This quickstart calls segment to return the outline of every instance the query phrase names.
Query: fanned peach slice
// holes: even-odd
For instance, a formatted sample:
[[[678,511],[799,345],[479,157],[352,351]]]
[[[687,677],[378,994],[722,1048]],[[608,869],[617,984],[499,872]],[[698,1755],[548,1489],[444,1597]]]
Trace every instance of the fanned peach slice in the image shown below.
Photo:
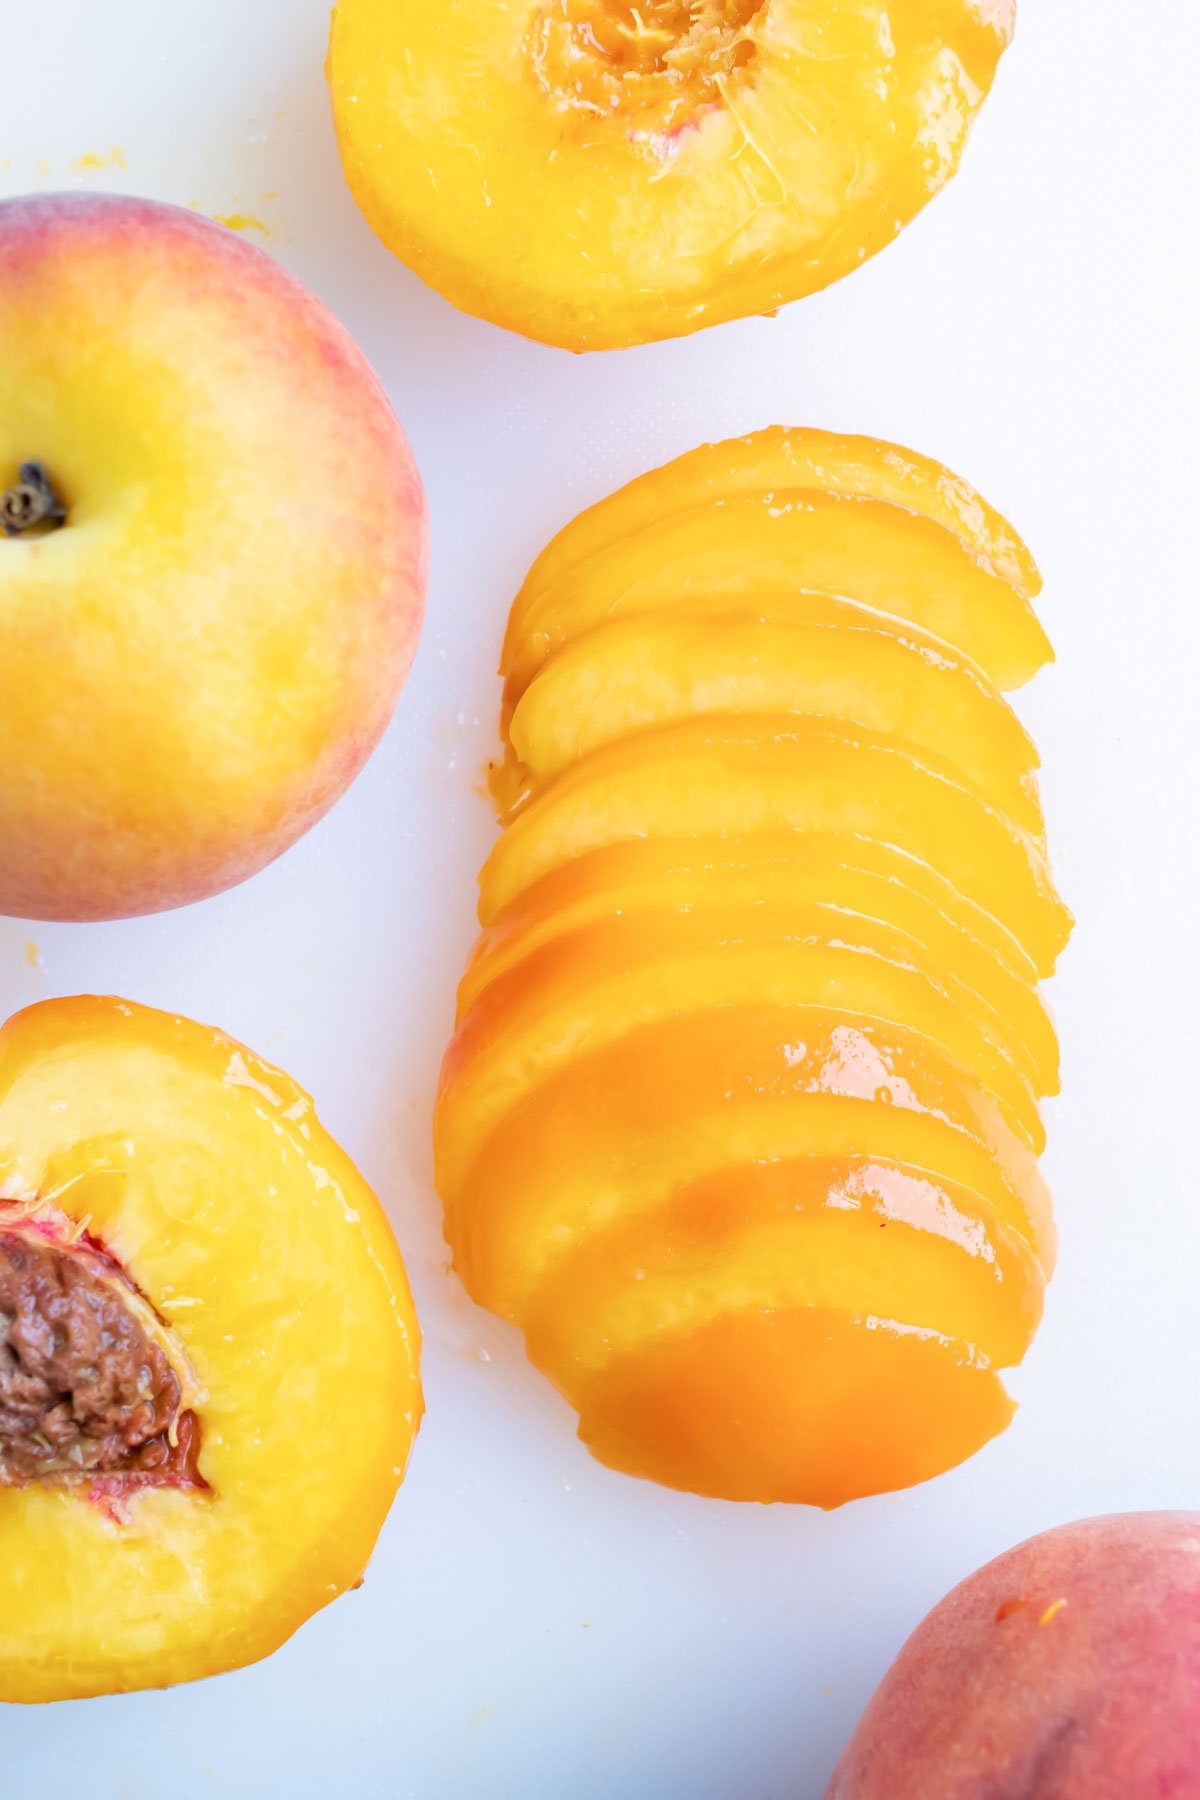
[[[359,1581],[403,1472],[421,1412],[417,1327],[399,1253],[384,1215],[363,1179],[322,1128],[301,1088],[218,1031],[113,999],[51,1000],[14,1017],[0,1032],[0,1348],[0,1700],[41,1701],[172,1684],[240,1666],[269,1654],[313,1612]]]
[[[678,1186],[740,1162],[811,1155],[887,1157],[972,1192],[1032,1248],[1047,1275],[1054,1264],[1055,1239],[1048,1198],[1030,1149],[1005,1122],[995,1101],[928,1039],[825,1009],[740,1004],[662,1020],[570,1063],[545,1081],[498,1125],[475,1155],[450,1133],[445,1115],[445,1077],[436,1116],[437,1176],[456,1266],[475,1299],[517,1322],[556,1259],[593,1231],[664,1205]]]
[[[468,1158],[477,1152],[500,1119],[562,1063],[665,1016],[744,1002],[840,1008],[852,1016],[908,1027],[941,1048],[959,1067],[974,1071],[1027,1141],[1040,1151],[1044,1143],[1034,1087],[1004,1041],[1002,1023],[975,1004],[961,987],[952,993],[912,956],[912,943],[871,921],[798,908],[756,918],[745,909],[611,919],[555,940],[491,985],[464,1019],[448,1051],[440,1103],[442,1127]]]
[[[503,831],[480,876],[480,935],[459,989],[455,1035],[443,1064],[435,1121],[435,1171],[456,1267],[473,1296],[523,1329],[529,1354],[574,1403],[583,1441],[611,1466],[707,1495],[828,1505],[924,1479],[971,1454],[1012,1416],[999,1372],[1021,1360],[1036,1326],[1055,1253],[1055,1228],[1036,1158],[1045,1140],[1038,1100],[1058,1088],[1058,1040],[1038,992],[1071,928],[1049,868],[1033,744],[1000,692],[1029,678],[1052,654],[1031,605],[1041,579],[1021,540],[975,491],[936,464],[884,443],[779,428],[703,448],[639,479],[568,526],[535,562],[512,609],[503,652],[502,754],[489,773]]]
[[[1055,1030],[1035,990],[983,940],[970,934],[978,918],[968,913],[954,890],[931,880],[923,889],[915,875],[928,869],[867,840],[809,837],[796,833],[756,855],[753,845],[718,839],[692,845],[652,839],[614,846],[577,860],[543,878],[502,911],[481,934],[459,988],[458,1017],[460,1022],[487,986],[544,945],[564,935],[611,918],[652,917],[670,908],[689,914],[700,908],[743,909],[749,928],[761,913],[801,908],[825,910],[833,930],[840,915],[886,923],[917,949],[918,961],[968,988],[1011,1037],[1019,1062],[1034,1071],[1047,1092],[1057,1092],[1058,1048]]]
[[[1032,839],[945,770],[881,738],[799,722],[783,727],[769,716],[761,720],[741,719],[719,726],[696,720],[610,746],[574,765],[512,821],[494,848],[481,874],[480,916],[484,924],[539,877],[594,848],[644,836],[740,835],[785,824],[803,831],[847,833],[888,843],[942,870],[953,883],[1017,937],[1041,972],[1049,972],[1069,930],[1069,916],[1054,890],[1043,853]]]
[[[347,183],[375,232],[418,274],[462,309],[549,343],[579,350],[658,340],[746,314],[766,312],[836,280],[886,245],[955,171],[971,124],[1011,35],[1013,0],[855,0],[519,0],[445,0],[433,11],[414,0],[337,0],[327,68]]]
[[[799,1308],[732,1313],[643,1345],[598,1374],[577,1396],[581,1439],[601,1462],[668,1486],[728,1499],[799,1502],[831,1509],[855,1498],[908,1487],[958,1465],[1008,1426],[1015,1408],[993,1366],[972,1345],[883,1316]]]
[[[918,628],[836,599],[813,595],[811,603],[781,624],[766,605],[756,614],[715,617],[670,614],[617,620],[571,640],[542,666],[518,702],[508,726],[512,750],[536,788],[591,751],[639,731],[699,716],[766,713],[829,718],[893,738],[934,756],[991,796],[1023,829],[1038,835],[1045,829],[1035,782],[1036,751],[1014,712],[983,673]]]
[[[530,948],[556,934],[561,921],[583,923],[607,910],[634,908],[652,899],[685,904],[713,880],[718,893],[743,891],[752,900],[788,895],[792,882],[805,882],[809,870],[829,870],[831,881],[851,883],[846,902],[876,918],[887,919],[925,941],[935,941],[941,923],[966,960],[959,974],[980,969],[977,954],[998,965],[1023,990],[1037,982],[1037,971],[1018,941],[928,864],[892,846],[851,834],[805,832],[768,828],[743,838],[731,835],[632,839],[604,846],[557,867],[496,912],[478,937],[460,988],[460,1014],[486,980]]]
[[[981,565],[954,533],[928,518],[870,498],[800,490],[732,496],[673,511],[606,546],[535,594],[505,645],[506,704],[513,707],[539,666],[558,648],[613,617],[682,610],[699,600],[727,599],[741,610],[752,610],[758,597],[811,592],[843,596],[922,627],[974,662],[1001,690],[1019,687],[1053,657],[1048,640],[1026,597]]]
[[[817,1156],[734,1165],[680,1188],[655,1216],[639,1215],[592,1234],[558,1264],[525,1314],[529,1355],[573,1397],[595,1372],[647,1342],[734,1311],[779,1310],[802,1306],[866,1316],[887,1316],[970,1343],[999,1368],[1022,1358],[1041,1317],[1045,1277],[1028,1248],[968,1191],[893,1164],[866,1159]]]
[[[772,426],[743,437],[705,444],[637,478],[581,513],[555,536],[534,562],[512,609],[511,626],[517,632],[534,598],[599,551],[665,517],[703,502],[744,495],[807,491],[842,494],[883,501],[924,516],[957,535],[983,568],[1009,582],[1026,599],[1036,598],[1043,584],[1032,554],[1013,528],[972,486],[938,462],[888,442],[808,428]]]

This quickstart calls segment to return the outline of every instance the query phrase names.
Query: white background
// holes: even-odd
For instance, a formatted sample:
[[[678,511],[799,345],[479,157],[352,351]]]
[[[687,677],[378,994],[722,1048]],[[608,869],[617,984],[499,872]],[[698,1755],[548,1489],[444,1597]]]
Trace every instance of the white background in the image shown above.
[[[1198,10],[1187,0],[1025,0],[1019,30],[956,182],[897,243],[845,283],[780,315],[637,351],[576,360],[457,315],[374,242],[342,186],[322,74],[328,0],[0,0],[0,191],[95,185],[258,216],[270,250],[336,309],[387,381],[427,481],[434,538],[428,619],[417,664],[386,742],[335,814],[271,870],[224,898],[157,920],[83,928],[0,921],[0,1010],[78,990],[112,991],[216,1022],[292,1071],[385,1199],[407,1258],[424,1325],[428,1421],[364,1587],[315,1619],[266,1665],[177,1691],[30,1710],[0,1707],[0,1794],[131,1800],[815,1800],[871,1687],[924,1609],[970,1568],[1040,1527],[1106,1509],[1200,1505],[1200,1104],[1200,809],[1197,804],[1198,600]],[[1048,1113],[1063,1255],[1038,1343],[1012,1384],[1022,1408],[1010,1431],[965,1467],[920,1490],[821,1513],[715,1504],[656,1490],[595,1467],[575,1441],[569,1410],[525,1364],[517,1335],[471,1306],[448,1271],[430,1179],[429,1119],[455,981],[472,934],[475,874],[493,832],[478,784],[494,740],[500,626],[523,569],[554,527],[625,478],[696,443],[778,420],[873,433],[943,458],[1014,518],[1045,568],[1044,616],[1060,657],[1022,702],[1043,750],[1052,850],[1079,927],[1052,993],[1063,1031],[1065,1096]]]

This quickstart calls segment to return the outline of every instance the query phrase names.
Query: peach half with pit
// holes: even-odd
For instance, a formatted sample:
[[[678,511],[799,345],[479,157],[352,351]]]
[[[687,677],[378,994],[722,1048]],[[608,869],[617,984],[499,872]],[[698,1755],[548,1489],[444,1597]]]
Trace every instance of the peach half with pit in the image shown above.
[[[722,321],[771,311],[844,276],[888,244],[954,173],[1013,30],[1014,0],[496,0],[337,0],[326,67],[344,168],[351,191],[376,234],[417,274],[461,309],[536,339],[575,350],[617,347],[676,336]]]
[[[360,1580],[403,1474],[421,1415],[419,1335],[403,1265],[385,1214],[360,1174],[320,1125],[307,1095],[289,1078],[219,1031],[113,998],[44,1001],[0,1028],[0,1701],[39,1702],[170,1685],[242,1666],[270,1654],[314,1612]]]

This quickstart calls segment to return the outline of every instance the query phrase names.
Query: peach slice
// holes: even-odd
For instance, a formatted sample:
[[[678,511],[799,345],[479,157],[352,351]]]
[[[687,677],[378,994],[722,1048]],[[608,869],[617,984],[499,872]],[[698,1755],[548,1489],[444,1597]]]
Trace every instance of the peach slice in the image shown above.
[[[50,1000],[14,1017],[0,1032],[0,1277],[14,1321],[0,1350],[0,1700],[43,1701],[171,1684],[245,1665],[274,1651],[310,1614],[359,1580],[402,1476],[421,1413],[417,1328],[402,1263],[385,1216],[361,1176],[323,1130],[301,1088],[220,1032],[114,999]],[[74,1367],[49,1367],[37,1328],[55,1283],[60,1352]],[[155,1381],[155,1412],[121,1382],[142,1356]],[[56,1376],[41,1416],[27,1417],[29,1384]],[[90,1369],[82,1366],[100,1321],[109,1335]],[[35,1469],[28,1455],[41,1437],[59,1453]]]
[[[749,928],[763,913],[778,915],[785,909],[824,909],[832,931],[842,915],[891,926],[923,966],[968,989],[985,1013],[1000,1021],[1021,1065],[1030,1069],[1048,1093],[1057,1091],[1058,1045],[1053,1025],[1028,977],[1017,976],[988,943],[970,934],[975,920],[954,904],[954,889],[914,886],[913,870],[928,870],[867,841],[795,834],[795,842],[777,841],[772,852],[756,854],[752,843],[718,839],[692,844],[652,839],[613,846],[579,859],[541,879],[498,915],[480,936],[458,990],[459,1023],[489,984],[549,942],[612,917],[660,917],[667,908],[689,914],[700,908],[743,909]]]
[[[446,0],[434,13],[412,0],[337,0],[327,68],[345,178],[372,228],[410,267],[462,309],[551,344],[582,350],[662,339],[742,315],[766,312],[843,276],[887,244],[953,173],[1012,31],[1013,0],[870,0],[851,6],[808,0],[640,0]]]
[[[939,765],[865,732],[838,731],[800,720],[786,725],[769,716],[711,724],[699,719],[607,747],[573,766],[510,822],[480,874],[480,917],[484,924],[540,877],[590,850],[642,836],[739,835],[788,826],[801,831],[845,833],[886,842],[935,867],[1021,941],[1040,973],[1049,973],[1069,931],[1069,915],[1055,893],[1043,853],[1030,837]]]
[[[686,913],[651,913],[614,918],[557,938],[489,986],[464,1018],[447,1053],[441,1101],[443,1127],[470,1156],[505,1112],[563,1062],[661,1017],[755,1000],[793,1006],[836,1006],[848,1014],[908,1027],[939,1046],[956,1064],[973,1071],[1036,1150],[1044,1146],[1035,1097],[1045,1083],[1016,1062],[1002,1022],[984,1009],[952,978],[921,963],[916,945],[874,922],[809,906],[766,910],[702,908]]]
[[[597,1375],[579,1395],[579,1436],[598,1459],[621,1471],[700,1494],[735,1500],[805,1503],[829,1510],[859,1497],[915,1485],[966,1460],[1007,1427],[1015,1409],[993,1367],[971,1345],[882,1316],[795,1308],[734,1313],[640,1346]]]
[[[548,1078],[497,1125],[473,1159],[446,1127],[444,1077],[436,1123],[437,1177],[456,1266],[475,1299],[517,1322],[556,1260],[593,1231],[665,1205],[677,1187],[737,1163],[812,1155],[888,1158],[966,1190],[1032,1247],[1047,1275],[1054,1264],[1055,1240],[1047,1196],[1031,1152],[1004,1121],[996,1102],[928,1040],[828,1009],[740,1004],[661,1020],[571,1062]]]
[[[553,538],[534,562],[512,609],[512,626],[518,630],[533,598],[600,551],[666,516],[701,503],[741,495],[810,492],[841,494],[882,501],[926,517],[956,535],[985,570],[1007,581],[1026,600],[1037,598],[1043,583],[1032,554],[1014,529],[971,485],[938,462],[903,447],[867,437],[837,434],[812,428],[772,426],[743,437],[705,444],[641,475],[578,515]]]
[[[647,1343],[736,1312],[785,1311],[797,1307],[886,1318],[969,1342],[999,1368],[1020,1361],[1040,1321],[1045,1281],[1028,1248],[968,1192],[886,1162],[820,1156],[731,1166],[684,1187],[651,1219],[642,1214],[591,1235],[559,1262],[526,1313],[525,1328],[530,1357],[572,1396],[583,1391],[594,1374]]]
[[[981,672],[919,629],[836,599],[812,596],[779,623],[765,600],[754,614],[637,616],[600,626],[569,642],[543,664],[514,709],[508,728],[512,749],[536,789],[589,752],[630,734],[693,717],[748,713],[821,717],[854,725],[930,753],[994,799],[1022,828],[1038,836],[1045,828],[1035,783],[1036,751],[1010,706]]]
[[[931,866],[892,846],[850,834],[765,829],[743,839],[733,835],[630,839],[587,852],[540,878],[492,917],[477,940],[461,985],[461,1011],[490,975],[557,932],[561,922],[586,922],[606,910],[637,906],[651,899],[687,904],[711,879],[717,893],[759,900],[794,892],[793,882],[805,883],[809,870],[828,870],[846,904],[892,923],[929,943],[946,930],[964,958],[960,976],[996,965],[1018,989],[1027,990],[1037,982],[1037,971],[1018,942]],[[987,990],[986,976],[969,984]]]
[[[982,567],[957,535],[931,519],[874,499],[820,492],[784,490],[709,500],[660,516],[628,535],[612,541],[552,583],[537,590],[510,629],[503,655],[506,705],[513,707],[538,668],[557,649],[610,618],[689,608],[697,601],[727,600],[738,610],[753,611],[759,598],[793,594],[802,610],[807,592],[838,595],[921,626],[979,666],[999,689],[1018,688],[1053,657],[1048,641],[1027,599],[1006,581]]]

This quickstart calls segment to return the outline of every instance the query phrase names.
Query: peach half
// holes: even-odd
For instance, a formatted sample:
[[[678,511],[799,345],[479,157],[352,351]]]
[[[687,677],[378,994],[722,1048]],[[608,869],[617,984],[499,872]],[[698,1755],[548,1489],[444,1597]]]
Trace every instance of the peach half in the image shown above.
[[[110,998],[47,1001],[14,1016],[0,1032],[0,1702],[47,1701],[174,1684],[241,1666],[270,1654],[311,1614],[359,1581],[401,1479],[422,1412],[418,1330],[401,1259],[383,1211],[357,1170],[321,1127],[305,1092],[220,1031]]]
[[[546,0],[337,0],[327,68],[345,176],[371,227],[402,260],[461,309],[545,342],[576,350],[615,347],[677,336],[720,321],[773,310],[848,273],[890,242],[952,175],[1013,31],[1013,0]]]
[[[0,203],[0,611],[0,913],[36,918],[93,919],[146,913],[200,899],[242,880],[281,853],[327,810],[362,766],[389,721],[414,651],[423,607],[427,530],[422,489],[405,437],[378,381],[338,321],[266,254],[201,216],[150,201],[76,192]]]

